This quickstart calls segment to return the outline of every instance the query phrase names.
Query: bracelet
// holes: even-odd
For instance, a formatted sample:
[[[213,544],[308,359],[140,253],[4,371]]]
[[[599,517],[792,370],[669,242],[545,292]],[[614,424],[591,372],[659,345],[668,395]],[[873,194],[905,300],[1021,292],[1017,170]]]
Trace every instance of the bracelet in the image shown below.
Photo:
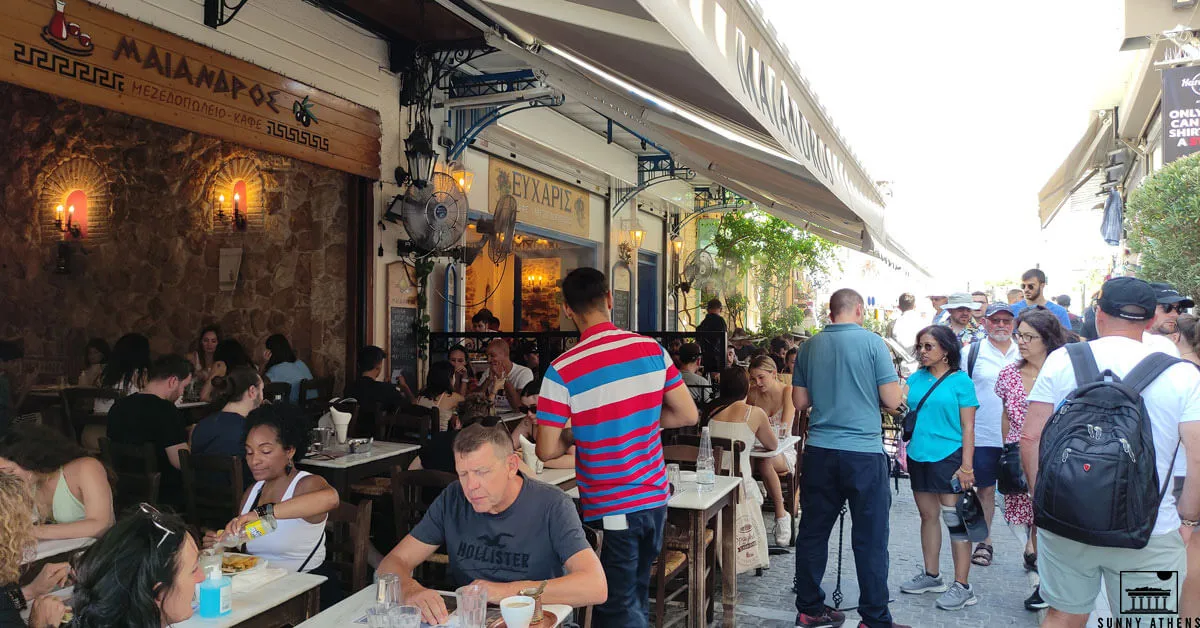
[[[959,471],[964,473],[973,475],[973,469],[966,468],[964,467],[960,467]]]
[[[1181,516],[1181,523],[1183,526],[1195,528],[1200,526],[1200,521],[1184,519]]]
[[[254,512],[261,518],[269,515],[273,516],[274,503],[267,503],[259,506],[254,509]]]

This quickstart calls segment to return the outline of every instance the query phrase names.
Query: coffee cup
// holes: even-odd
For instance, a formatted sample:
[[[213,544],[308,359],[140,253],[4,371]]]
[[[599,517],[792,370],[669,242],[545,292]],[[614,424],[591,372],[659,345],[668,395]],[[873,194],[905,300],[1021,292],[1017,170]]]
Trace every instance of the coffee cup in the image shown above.
[[[531,597],[518,595],[504,598],[500,603],[501,614],[507,628],[529,628],[533,615],[536,601]]]

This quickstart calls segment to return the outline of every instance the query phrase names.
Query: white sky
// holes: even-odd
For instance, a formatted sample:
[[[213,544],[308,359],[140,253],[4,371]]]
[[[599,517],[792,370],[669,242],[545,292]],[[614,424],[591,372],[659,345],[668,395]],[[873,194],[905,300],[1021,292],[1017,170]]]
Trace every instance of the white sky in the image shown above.
[[[894,197],[886,209],[886,227],[935,276],[935,284],[951,288],[980,287],[988,280],[1018,279],[1020,272],[1041,262],[1054,286],[1056,268],[1067,269],[1076,246],[1099,240],[1099,213],[1094,225],[1076,229],[1074,243],[1056,240],[1046,245],[1037,225],[1037,193],[1084,132],[1090,110],[1104,107],[1114,93],[1121,94],[1131,53],[1119,53],[1123,14],[1122,0],[1010,0],[1004,3],[931,0],[757,0],[847,141],[874,179],[893,181]]]

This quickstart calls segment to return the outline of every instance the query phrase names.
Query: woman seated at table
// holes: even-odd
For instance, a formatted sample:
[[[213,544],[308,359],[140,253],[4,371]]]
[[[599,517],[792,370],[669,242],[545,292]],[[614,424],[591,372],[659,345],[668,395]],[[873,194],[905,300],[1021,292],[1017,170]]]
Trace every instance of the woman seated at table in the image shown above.
[[[47,563],[30,583],[23,586],[19,584],[23,560],[31,553],[35,543],[33,522],[29,515],[33,508],[31,496],[24,480],[14,475],[0,473],[0,534],[0,628],[23,628],[27,626],[39,628],[58,627],[67,609],[60,598],[45,594],[66,583],[70,566],[66,563]],[[30,606],[30,613],[28,625],[21,617],[21,611]]]
[[[272,383],[282,382],[291,384],[290,400],[293,403],[297,403],[299,396],[299,386],[302,380],[313,379],[313,374],[307,365],[297,357],[293,348],[287,338],[281,334],[274,334],[267,338],[263,351],[264,373],[265,379]],[[317,391],[310,391],[310,399],[315,397]]]
[[[159,628],[172,625],[190,618],[193,613],[192,602],[196,584],[202,581],[204,575],[199,566],[199,549],[182,520],[172,514],[162,513],[145,503],[130,514],[121,518],[111,530],[85,551],[75,568],[75,583],[70,605],[74,610],[73,628],[108,628],[114,626],[130,628]]]
[[[251,365],[237,366],[226,375],[212,377],[213,402],[220,405],[221,409],[197,423],[190,436],[190,448],[193,455],[244,456],[245,446],[243,437],[245,417],[263,404],[263,383],[257,372]]]
[[[567,453],[559,457],[543,462],[539,461],[534,451],[535,440],[537,431],[537,406],[540,394],[541,380],[535,380],[524,387],[521,393],[521,405],[516,409],[524,415],[511,432],[514,450],[521,455],[525,464],[537,461],[534,466],[542,466],[553,469],[575,469],[575,445],[568,446]],[[570,443],[574,439],[565,439]]]
[[[34,499],[33,519],[39,524],[34,527],[35,536],[41,540],[98,537],[111,527],[114,521],[113,498],[108,471],[100,461],[90,456],[82,448],[53,430],[36,424],[19,425],[0,438],[0,471],[20,477],[26,481]]]
[[[450,427],[451,421],[459,405],[465,401],[465,397],[456,391],[453,383],[454,373],[453,366],[448,362],[435,362],[430,365],[425,388],[417,399],[416,404],[423,407],[439,409],[439,431],[447,431]]]
[[[107,342],[101,338],[91,338],[86,345],[84,359],[85,367],[80,374],[77,385],[81,387],[98,387],[111,350]]]
[[[100,383],[101,388],[117,391],[122,397],[139,392],[144,384],[151,360],[149,340],[143,334],[129,333],[120,337],[114,345],[108,361],[103,368]],[[106,414],[115,401],[110,399],[95,399],[93,411],[97,414]]]
[[[245,348],[236,339],[226,338],[219,341],[213,355],[213,362],[209,369],[208,377],[202,389],[201,400],[206,401],[212,400],[213,390],[212,379],[219,376],[225,376],[234,369],[241,366],[254,366],[253,362]]]
[[[223,534],[239,534],[246,524],[269,514],[275,517],[278,527],[275,531],[246,543],[246,552],[267,558],[268,565],[298,572],[313,572],[330,577],[330,587],[322,585],[322,605],[333,604],[341,598],[336,574],[324,562],[326,553],[324,533],[327,514],[339,506],[339,494],[322,477],[298,470],[294,464],[307,451],[308,431],[298,408],[290,404],[268,404],[251,411],[246,419],[244,437],[246,462],[256,482],[244,494],[241,515],[229,522],[224,531],[204,535],[204,547],[211,547]]]
[[[479,383],[469,363],[469,356],[466,348],[461,345],[455,345],[448,350],[448,360],[453,369],[452,383],[454,391],[459,395],[465,398],[470,393],[478,389]]]
[[[765,412],[772,427],[784,426],[785,433],[789,433],[796,413],[791,394],[791,385],[786,385],[779,380],[775,363],[771,356],[752,357],[749,369],[751,384],[747,401]],[[794,449],[789,449],[774,457],[757,460],[758,471],[774,503],[776,524],[775,535],[777,543],[782,546],[789,542],[792,528],[790,515],[786,509],[783,497],[780,476],[795,471],[796,453]]]
[[[216,325],[207,325],[201,331],[198,337],[193,351],[189,354],[188,359],[192,362],[194,369],[193,379],[201,383],[207,381],[211,375],[210,371],[216,360],[215,355],[217,347],[221,340],[220,328]]]

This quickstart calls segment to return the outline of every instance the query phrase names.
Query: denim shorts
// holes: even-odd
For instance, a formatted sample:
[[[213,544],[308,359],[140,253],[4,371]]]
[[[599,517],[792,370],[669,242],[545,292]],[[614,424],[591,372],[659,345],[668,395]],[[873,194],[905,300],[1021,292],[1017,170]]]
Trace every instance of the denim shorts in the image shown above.
[[[975,480],[975,487],[984,488],[995,486],[997,482],[1000,465],[1000,461],[1003,451],[1003,447],[982,447],[976,446],[974,450],[973,465]]]
[[[939,461],[931,462],[921,462],[908,457],[908,469],[912,490],[915,492],[949,494],[955,493],[951,486],[951,480],[956,472],[962,465],[962,452],[961,448],[949,456]]]

